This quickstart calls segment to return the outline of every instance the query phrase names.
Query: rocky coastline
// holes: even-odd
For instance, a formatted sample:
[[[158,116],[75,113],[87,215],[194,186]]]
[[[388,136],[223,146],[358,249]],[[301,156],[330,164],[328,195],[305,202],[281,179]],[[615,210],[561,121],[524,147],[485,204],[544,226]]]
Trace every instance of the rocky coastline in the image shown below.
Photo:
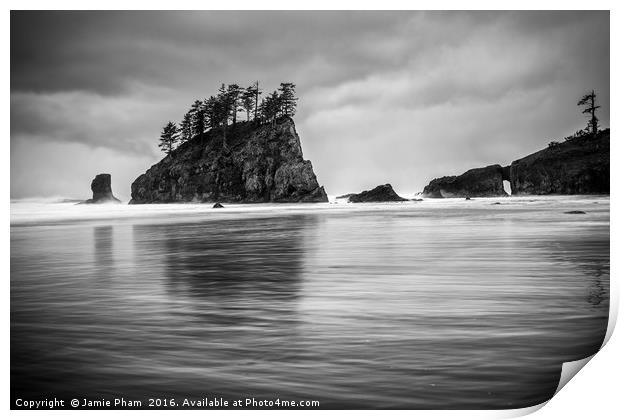
[[[228,128],[228,134],[213,129],[186,142],[138,177],[131,186],[131,204],[184,202],[237,203],[282,202],[328,202],[324,187],[319,185],[311,163],[303,158],[300,140],[291,117],[282,117],[270,124],[239,123]],[[610,129],[596,133],[574,136],[561,143],[553,142],[546,148],[505,165],[495,164],[480,168],[473,168],[459,175],[445,176],[431,180],[420,195],[426,198],[506,197],[505,182],[509,183],[512,195],[585,194],[610,194]],[[384,184],[367,191],[337,196],[352,203],[409,201],[396,193],[390,184]],[[80,204],[120,202],[111,192],[111,175],[99,173],[92,182],[93,197]]]
[[[599,131],[596,135],[586,134],[571,138],[561,143],[553,142],[546,148],[514,161],[510,165],[504,166],[497,164],[469,170],[459,176],[446,176],[434,179],[423,189],[422,196],[430,198],[456,198],[505,196],[504,181],[510,182],[511,195],[539,195],[610,194],[610,129]]]

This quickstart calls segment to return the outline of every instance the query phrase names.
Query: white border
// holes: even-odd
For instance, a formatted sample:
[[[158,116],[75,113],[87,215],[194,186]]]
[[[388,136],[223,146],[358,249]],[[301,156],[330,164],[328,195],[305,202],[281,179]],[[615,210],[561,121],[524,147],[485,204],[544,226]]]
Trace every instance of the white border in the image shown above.
[[[142,2],[130,0],[84,1],[69,0],[59,1],[9,1],[3,20],[3,55],[5,62],[1,69],[4,77],[5,100],[2,113],[7,141],[9,145],[10,103],[10,68],[9,64],[10,38],[10,9],[20,10],[31,9],[58,9],[62,10],[81,9],[99,10],[110,9],[127,10],[149,8],[160,10],[196,10],[200,9],[223,10],[313,10],[342,10],[346,9],[361,10],[546,10],[611,10],[611,46],[617,46],[617,1],[590,0],[586,1],[565,0],[561,1],[526,0],[488,1],[463,1],[453,0],[423,1],[383,0],[379,2],[342,0],[286,1],[216,1],[178,0],[172,2],[158,1]],[[618,356],[620,349],[617,337],[612,337],[600,352],[584,367],[580,373],[540,410],[531,415],[532,419],[559,419],[610,418],[618,414],[617,392]],[[165,418],[181,416],[191,418],[230,418],[245,416],[269,419],[278,418],[287,419],[291,417],[306,419],[318,417],[338,418],[352,416],[364,418],[374,418],[378,415],[404,419],[419,418],[462,419],[505,418],[528,414],[536,409],[491,411],[390,411],[386,412],[368,411],[322,411],[318,412],[300,411],[293,413],[281,411],[226,411],[222,412],[204,411],[183,411],[93,412],[72,411],[56,412],[10,411],[9,418],[96,418],[107,419],[111,416],[123,418]],[[4,411],[9,409],[9,383],[10,377],[9,360],[9,307],[10,229],[3,239],[1,261],[4,274],[3,300],[5,317],[2,326],[4,342],[2,349],[3,364],[2,401]],[[10,218],[10,154],[5,152],[2,156],[3,181],[1,187],[6,200],[2,209],[7,226]],[[610,332],[617,321],[618,305],[618,295],[614,275],[615,271],[612,263],[612,274],[610,320]],[[613,103],[617,87],[612,78],[610,125],[616,127],[617,119]],[[617,53],[611,48],[611,74],[618,74]],[[612,221],[611,256],[617,248],[615,223]],[[616,171],[612,164],[612,196],[617,196]],[[612,161],[617,162],[617,149],[612,140]],[[611,200],[611,217],[613,221],[617,213],[616,208]]]

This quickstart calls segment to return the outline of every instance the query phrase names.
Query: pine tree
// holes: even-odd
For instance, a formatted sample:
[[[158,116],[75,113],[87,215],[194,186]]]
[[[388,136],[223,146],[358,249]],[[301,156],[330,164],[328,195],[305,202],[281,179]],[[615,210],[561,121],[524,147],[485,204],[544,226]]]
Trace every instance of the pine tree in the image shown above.
[[[206,98],[204,102],[205,116],[205,123],[207,127],[213,129],[219,126],[219,122],[217,114],[218,110],[217,98],[212,95],[207,100]]]
[[[223,127],[223,147],[226,147],[226,141],[228,121],[231,114],[231,103],[229,95],[227,90],[225,84],[221,84],[221,86],[218,92],[217,100],[216,105],[216,116],[218,120],[219,120]]]
[[[270,112],[272,116],[272,122],[276,123],[275,122],[282,114],[282,101],[280,96],[277,91],[274,90],[270,96],[271,102],[271,108]]]
[[[205,129],[205,108],[203,102],[199,100],[197,100],[192,104],[190,112],[192,117],[191,125],[193,134],[200,135],[201,142],[203,140],[203,136]]]
[[[267,98],[263,98],[260,103],[256,109],[258,113],[259,119],[260,117],[261,122],[265,120],[267,113],[268,104],[268,100]]]
[[[241,102],[242,106],[246,113],[247,121],[250,121],[250,116],[251,112],[255,109],[255,95],[252,87],[247,87],[243,92],[241,98]]]
[[[298,98],[295,95],[295,91],[296,85],[292,83],[289,82],[285,83],[281,83],[279,88],[280,94],[279,96],[280,100],[282,114],[286,116],[294,116],[296,111],[296,107]]]
[[[590,114],[590,118],[588,122],[587,130],[593,134],[596,135],[598,131],[598,119],[595,114],[596,109],[601,107],[595,105],[596,94],[592,89],[591,93],[584,95],[578,103],[578,106],[583,106],[587,107],[581,112],[584,114]]]
[[[184,142],[191,140],[192,136],[193,136],[192,125],[192,116],[191,112],[187,112],[184,116],[180,127],[181,139]]]
[[[256,81],[252,86],[247,89],[251,89],[251,92],[253,92],[254,96],[255,111],[254,114],[254,121],[258,121],[259,111],[259,99],[262,92],[259,87],[259,81]]]
[[[158,146],[163,151],[168,155],[172,154],[175,149],[175,147],[179,140],[179,129],[175,123],[170,121],[164,127],[160,136],[160,142]]]
[[[225,85],[226,84],[222,84],[218,91],[217,99],[218,105],[220,124],[223,124],[224,128],[226,128],[228,124],[228,121],[231,116],[231,105],[230,100],[227,89]]]
[[[237,83],[228,85],[227,94],[230,105],[230,109],[232,120],[233,127],[236,125],[237,117],[237,113],[240,109],[241,105],[241,98],[242,90]]]
[[[275,91],[261,102],[261,119],[266,122],[274,124],[281,113],[281,101],[277,91]]]

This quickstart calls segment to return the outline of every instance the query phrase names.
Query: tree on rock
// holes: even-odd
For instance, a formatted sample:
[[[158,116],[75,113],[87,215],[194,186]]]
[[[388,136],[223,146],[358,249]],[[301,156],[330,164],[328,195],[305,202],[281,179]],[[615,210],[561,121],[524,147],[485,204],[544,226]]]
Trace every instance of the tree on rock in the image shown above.
[[[187,112],[184,116],[181,125],[180,129],[181,141],[184,142],[191,140],[193,134],[192,129],[192,116],[191,112]]]
[[[211,95],[207,100],[206,98],[204,102],[205,116],[205,125],[211,129],[215,128],[219,126],[218,115],[217,116],[218,111],[217,106],[218,108],[217,99],[215,96]]]
[[[191,127],[194,134],[198,134],[202,140],[205,129],[205,109],[204,104],[201,100],[197,100],[192,104],[190,112],[192,119]]]
[[[255,93],[253,87],[249,87],[242,93],[241,100],[242,106],[246,113],[247,121],[250,121],[250,117],[251,113],[255,108],[256,104],[255,99]]]
[[[598,119],[595,114],[596,109],[600,108],[600,106],[595,105],[596,95],[593,89],[591,92],[583,96],[578,103],[579,106],[583,106],[587,107],[581,112],[584,114],[590,114],[590,118],[587,127],[588,131],[595,135],[597,134],[598,130]]]
[[[253,103],[254,107],[254,121],[258,121],[260,114],[260,109],[259,111],[260,103],[259,98],[262,93],[259,87],[259,81],[257,81],[252,85],[245,89],[244,96],[250,97]],[[245,106],[245,101],[243,105],[245,109]]]
[[[240,109],[241,105],[241,98],[242,90],[238,84],[230,84],[228,86],[227,93],[228,101],[230,104],[230,109],[232,120],[233,127],[236,125],[237,117],[237,113]]]
[[[200,140],[204,141],[204,135],[207,130],[221,129],[222,137],[222,146],[226,148],[229,128],[228,124],[231,120],[233,131],[237,122],[238,112],[245,111],[247,121],[251,121],[252,113],[255,125],[266,124],[274,125],[281,116],[295,116],[298,99],[295,92],[296,86],[293,82],[282,82],[277,90],[261,98],[262,91],[259,87],[259,82],[257,81],[243,90],[237,82],[227,85],[221,84],[216,95],[212,95],[207,99],[194,101],[189,110],[185,113],[179,126],[175,126],[176,130],[175,143],[183,143],[189,141],[196,136],[200,136]],[[169,155],[175,147],[165,146]],[[169,144],[170,139],[168,137],[165,144]],[[592,102],[594,109],[599,107]],[[595,132],[597,127],[595,121]]]
[[[262,100],[260,107],[261,120],[265,122],[275,124],[276,120],[281,114],[281,100],[280,96],[276,90],[274,92]]]
[[[221,84],[216,100],[216,118],[218,122],[222,125],[223,141],[223,147],[226,147],[226,143],[227,129],[228,121],[232,114],[232,104],[230,98],[229,92],[225,85],[226,84]]]
[[[162,151],[169,155],[175,150],[176,145],[179,141],[179,129],[175,123],[170,121],[164,127],[160,136],[160,141],[159,146]]]
[[[298,98],[295,95],[295,91],[296,85],[292,83],[289,82],[285,83],[281,83],[279,90],[280,91],[279,98],[281,110],[282,114],[286,116],[294,116],[296,111],[297,102]]]

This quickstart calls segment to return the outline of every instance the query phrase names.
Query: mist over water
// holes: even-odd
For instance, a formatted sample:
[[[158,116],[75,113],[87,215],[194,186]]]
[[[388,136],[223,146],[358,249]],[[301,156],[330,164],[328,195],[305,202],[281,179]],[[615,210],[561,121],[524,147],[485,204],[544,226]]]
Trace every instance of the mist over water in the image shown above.
[[[386,408],[453,409],[519,408],[549,400],[557,387],[562,363],[585,357],[598,350],[605,336],[609,305],[609,197],[514,197],[498,199],[446,200],[385,204],[232,205],[218,211],[206,205],[77,206],[67,203],[11,203],[11,393],[14,398],[107,398],[192,397],[319,399],[322,408]],[[583,210],[587,214],[564,214],[571,210]]]

